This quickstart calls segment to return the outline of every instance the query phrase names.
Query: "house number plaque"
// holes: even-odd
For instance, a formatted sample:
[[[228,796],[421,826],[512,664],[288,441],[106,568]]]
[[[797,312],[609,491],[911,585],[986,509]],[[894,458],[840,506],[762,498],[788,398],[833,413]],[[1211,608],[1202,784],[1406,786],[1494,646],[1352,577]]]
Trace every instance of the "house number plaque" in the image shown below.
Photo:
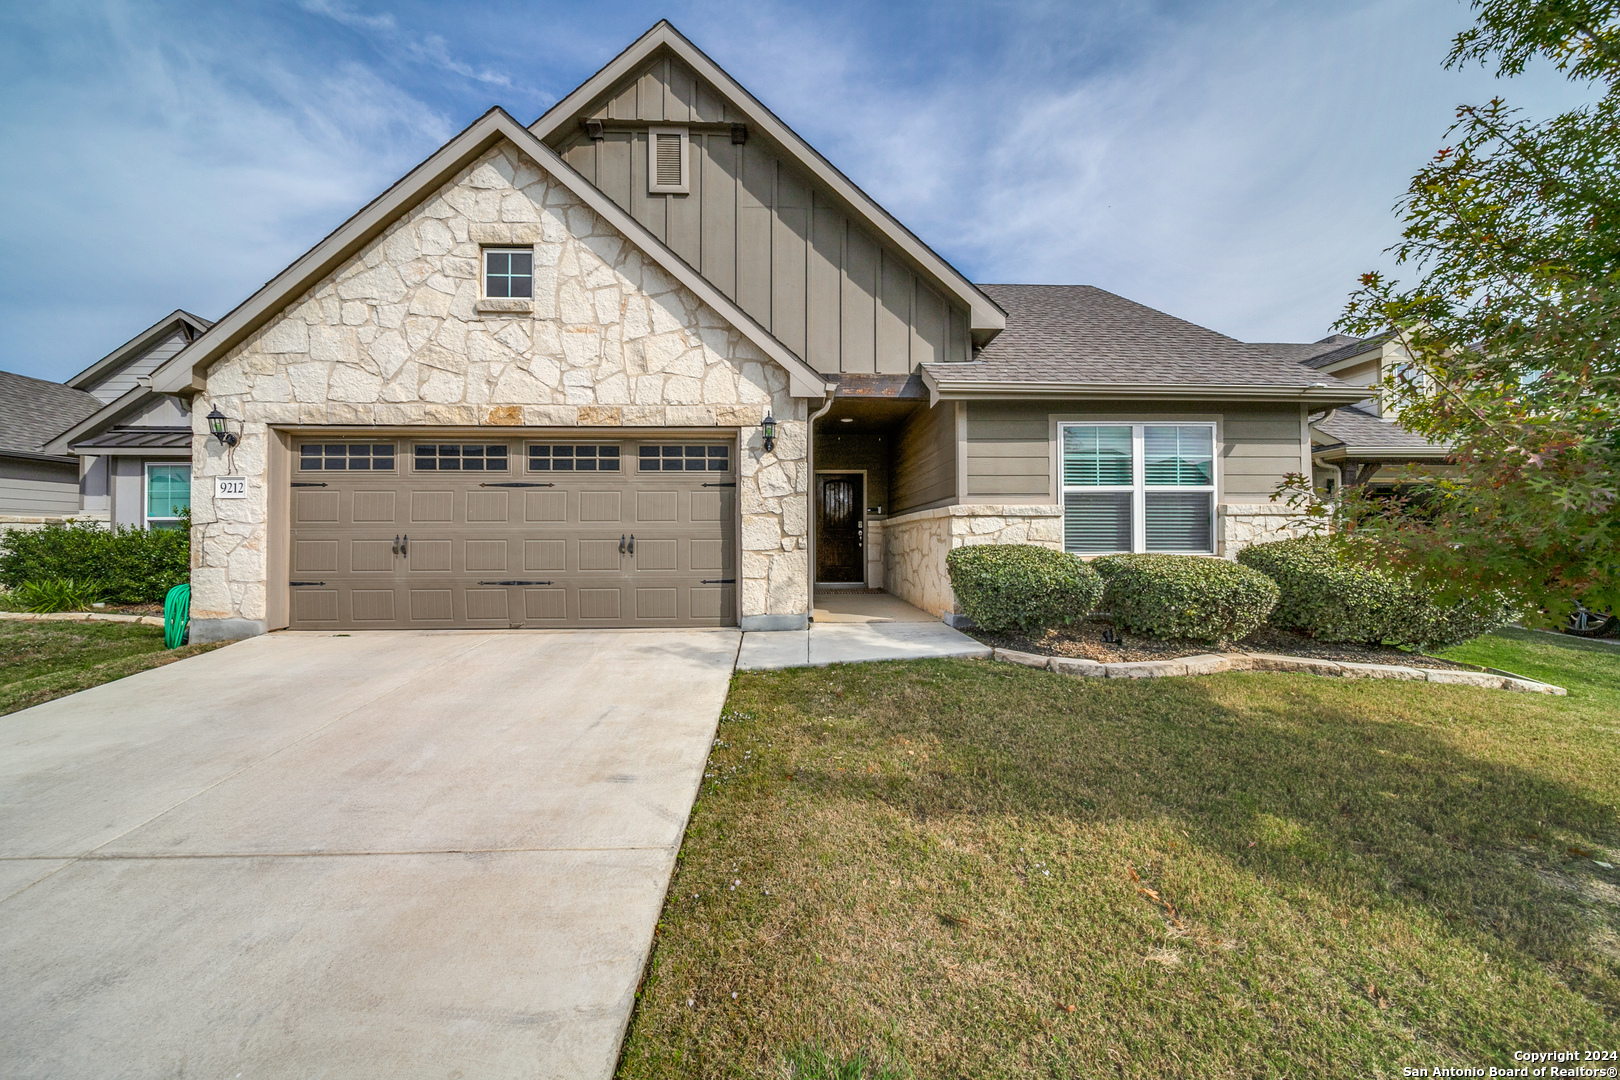
[[[245,477],[237,476],[216,476],[215,481],[215,489],[214,498],[219,499],[245,499],[247,495],[247,485]]]

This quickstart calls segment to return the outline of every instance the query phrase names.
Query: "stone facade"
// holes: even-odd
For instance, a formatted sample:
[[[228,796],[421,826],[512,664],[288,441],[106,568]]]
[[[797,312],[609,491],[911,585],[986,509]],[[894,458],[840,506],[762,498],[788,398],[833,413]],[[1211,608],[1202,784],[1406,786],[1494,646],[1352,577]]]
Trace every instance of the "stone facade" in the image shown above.
[[[739,594],[744,627],[801,626],[809,610],[807,551],[809,481],[805,402],[790,397],[788,375],[712,308],[679,284],[606,221],[512,145],[502,143],[402,216],[386,231],[213,366],[192,412],[194,421],[192,618],[200,636],[234,636],[266,629],[268,595],[268,448],[270,428],[318,429],[323,425],[524,429],[680,427],[739,437],[741,534]],[[480,246],[488,244],[534,246],[534,300],[481,300]],[[206,434],[206,414],[215,407],[240,424],[240,444],[229,452]],[[239,474],[249,478],[249,498],[214,503],[213,477]],[[780,421],[775,453],[763,452],[758,425],[768,410]]]
[[[1221,504],[1217,512],[1217,549],[1225,558],[1232,559],[1245,548],[1256,544],[1308,535],[1309,530],[1298,521],[1298,515],[1285,506],[1275,503],[1259,504]]]
[[[1057,505],[1012,505],[972,504],[948,506],[898,515],[884,521],[884,587],[890,593],[923,610],[947,619],[958,612],[945,561],[950,549],[975,544],[1034,544],[1060,550],[1062,545],[1062,511]]]

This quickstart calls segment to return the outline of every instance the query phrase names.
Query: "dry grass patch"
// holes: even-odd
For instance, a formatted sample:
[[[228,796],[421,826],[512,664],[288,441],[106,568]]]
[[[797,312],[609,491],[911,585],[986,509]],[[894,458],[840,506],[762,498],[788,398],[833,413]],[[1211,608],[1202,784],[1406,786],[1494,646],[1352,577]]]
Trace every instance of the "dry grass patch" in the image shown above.
[[[162,629],[127,622],[0,621],[0,714],[10,713],[219,647],[222,643],[202,643],[171,650],[165,648]]]
[[[959,660],[738,674],[691,823],[621,1064],[621,1076],[1076,1076],[1399,1076],[1403,1064],[1507,1064],[1516,1049],[1620,1044],[1620,909],[1611,901],[1620,836],[1614,706],[1601,688],[1558,700],[1454,687],[1257,674],[1151,681],[1080,680],[1011,666]],[[807,1046],[831,1065],[803,1068]]]

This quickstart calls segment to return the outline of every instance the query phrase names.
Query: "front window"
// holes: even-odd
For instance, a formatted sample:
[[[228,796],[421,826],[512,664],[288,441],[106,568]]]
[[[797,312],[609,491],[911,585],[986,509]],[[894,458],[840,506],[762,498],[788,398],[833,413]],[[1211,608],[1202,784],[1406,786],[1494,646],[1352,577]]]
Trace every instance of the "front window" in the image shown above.
[[[1065,550],[1082,555],[1130,552],[1214,553],[1214,426],[1209,424],[1074,424],[1061,427]]]
[[[528,248],[518,249],[484,249],[485,298],[514,298],[531,299],[533,295],[533,250]]]
[[[183,515],[190,511],[191,466],[187,464],[147,464],[146,469],[146,521],[150,528],[171,528],[179,525]]]

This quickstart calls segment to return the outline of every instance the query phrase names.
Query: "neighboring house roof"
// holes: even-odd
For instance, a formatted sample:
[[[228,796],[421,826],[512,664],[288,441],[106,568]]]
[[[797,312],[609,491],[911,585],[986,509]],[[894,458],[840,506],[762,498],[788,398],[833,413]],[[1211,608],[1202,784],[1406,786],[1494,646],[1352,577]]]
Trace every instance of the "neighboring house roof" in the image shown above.
[[[1366,338],[1350,339],[1343,345],[1301,361],[1307,367],[1318,370],[1369,351],[1382,345],[1394,335],[1392,331]]]
[[[1392,420],[1381,418],[1358,406],[1352,405],[1337,409],[1313,425],[1314,431],[1333,441],[1315,448],[1314,452],[1334,458],[1350,457],[1359,459],[1445,456],[1449,449],[1409,430]]]
[[[31,457],[59,457],[65,454],[47,452],[44,446],[65,429],[76,424],[101,408],[101,402],[90,394],[61,383],[0,371],[0,454]]]
[[[207,320],[180,309],[176,309],[82,371],[65,381],[68,386],[87,391],[93,389],[127,365],[133,362],[174,330],[178,324],[187,328],[192,337],[198,336],[213,324]]]
[[[1226,336],[1092,286],[982,285],[982,289],[1008,312],[1007,328],[967,363],[931,363],[922,366],[933,395],[1062,396],[1178,395],[1211,398],[1274,397],[1325,403],[1345,403],[1366,398],[1367,389],[1309,371],[1296,360]]]
[[[891,243],[917,263],[941,287],[969,307],[969,328],[976,341],[986,341],[1005,326],[1005,314],[993,299],[953,267],[849,179],[666,20],[661,20],[610,62],[529,126],[540,139],[550,141],[562,128],[571,127],[584,109],[659,50],[667,48],[735,104],[751,127],[784,149],[799,165],[834,192]]]
[[[550,147],[499,107],[491,109],[202,334],[200,338],[158,369],[151,382],[154,389],[163,393],[201,389],[207,368],[272,319],[294,299],[336,269],[410,209],[503,139],[511,142],[679,282],[715,310],[790,376],[790,392],[797,397],[820,397],[827,391],[825,380],[606,195],[564,162]]]
[[[1335,334],[1311,343],[1250,343],[1252,348],[1264,351],[1281,358],[1303,363],[1307,362],[1323,354],[1337,350],[1343,346],[1361,340],[1349,335]]]

